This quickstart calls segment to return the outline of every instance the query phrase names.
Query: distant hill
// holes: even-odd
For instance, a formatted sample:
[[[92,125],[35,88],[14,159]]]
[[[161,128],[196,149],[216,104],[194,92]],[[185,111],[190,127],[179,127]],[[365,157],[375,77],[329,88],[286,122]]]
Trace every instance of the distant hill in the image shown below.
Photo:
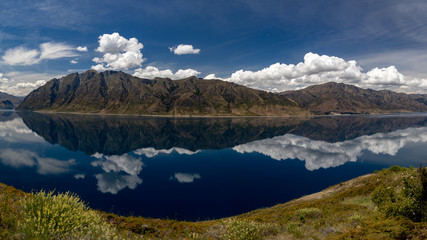
[[[411,95],[384,90],[378,91],[370,89],[363,89],[355,86],[339,83],[330,82],[324,84],[314,85],[301,90],[293,91],[285,91],[280,94],[296,102],[306,109],[316,114],[329,114],[338,113],[342,114],[347,113],[353,114],[364,113],[380,113],[403,112],[427,111],[427,95]]]
[[[52,79],[43,86],[30,93],[24,100],[18,110],[38,110],[62,112],[114,113],[133,114],[164,115],[241,115],[245,116],[268,115],[278,115],[282,116],[295,115],[306,115],[310,113],[286,97],[272,93],[248,88],[237,84],[219,80],[205,80],[194,77],[177,80],[173,80],[165,78],[155,78],[154,80],[142,79],[132,76],[123,72],[109,71],[99,73],[93,70],[89,70],[82,74],[74,73],[59,79]]]
[[[13,109],[19,105],[21,103],[21,99],[12,95],[6,93],[0,92],[0,109]]]

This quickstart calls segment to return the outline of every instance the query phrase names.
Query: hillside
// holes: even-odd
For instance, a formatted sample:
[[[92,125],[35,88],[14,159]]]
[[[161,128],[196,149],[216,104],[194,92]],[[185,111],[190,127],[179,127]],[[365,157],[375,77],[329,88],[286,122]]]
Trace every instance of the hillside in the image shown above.
[[[21,103],[21,99],[12,95],[6,93],[0,92],[0,109],[13,109],[19,105]]]
[[[93,70],[89,70],[82,74],[74,73],[59,79],[53,79],[31,93],[26,97],[18,109],[23,110],[36,110],[64,112],[108,113],[125,114],[170,115],[276,115],[284,116],[293,115],[308,115],[307,111],[302,109],[295,103],[286,97],[263,91],[252,89],[232,83],[219,80],[205,80],[192,77],[179,80],[174,80],[163,78],[157,78],[150,80],[137,78],[123,72],[108,71],[99,73]]]
[[[348,239],[427,239],[427,210],[426,206],[427,168],[411,169],[393,166],[391,168],[338,184],[320,192],[271,207],[255,210],[238,216],[216,220],[192,222],[135,217],[124,217],[108,213],[96,212],[81,206],[79,197],[70,198],[65,193],[54,199],[51,193],[36,193],[28,194],[0,183],[0,239],[56,239],[60,236],[65,239],[79,239],[85,236],[93,239],[134,239],[241,239]],[[48,214],[62,213],[61,218],[72,224],[86,222],[87,228],[76,229],[74,224],[70,228],[57,218],[50,218]],[[39,211],[32,211],[32,205],[45,209],[44,215],[38,215]],[[65,202],[77,206],[76,208],[60,207]],[[26,195],[28,200],[21,201]],[[35,224],[34,218],[41,225]],[[43,229],[45,233],[36,230]]]
[[[377,91],[370,89],[363,89],[355,86],[339,83],[330,82],[324,84],[314,85],[301,90],[293,91],[285,91],[280,94],[296,102],[306,109],[316,114],[329,114],[338,113],[343,114],[347,113],[351,114],[370,113],[410,112],[427,111],[427,101],[424,95],[410,95],[402,93],[398,93],[386,90]]]

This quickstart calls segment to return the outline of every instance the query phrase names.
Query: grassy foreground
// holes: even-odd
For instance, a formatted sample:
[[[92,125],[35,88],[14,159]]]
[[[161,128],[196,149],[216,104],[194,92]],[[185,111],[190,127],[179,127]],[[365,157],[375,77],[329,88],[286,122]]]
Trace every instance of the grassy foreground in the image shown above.
[[[405,168],[392,166],[391,168],[367,175],[333,186],[323,191],[272,207],[257,210],[230,218],[209,221],[187,222],[136,217],[124,217],[91,210],[75,195],[70,193],[56,194],[49,192],[26,193],[0,183],[0,239],[427,239],[427,168]]]

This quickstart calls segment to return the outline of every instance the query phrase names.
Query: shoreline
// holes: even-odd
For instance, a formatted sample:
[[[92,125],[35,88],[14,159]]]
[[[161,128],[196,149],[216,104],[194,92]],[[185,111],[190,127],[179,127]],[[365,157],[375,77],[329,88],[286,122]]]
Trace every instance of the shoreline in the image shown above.
[[[118,117],[122,116],[126,117],[137,117],[170,118],[304,118],[327,117],[361,117],[378,116],[382,115],[387,116],[403,116],[408,115],[427,114],[427,112],[412,112],[408,111],[388,112],[361,113],[332,114],[314,114],[314,113],[307,115],[176,115],[148,114],[126,113],[112,113],[90,112],[70,112],[48,111],[40,110],[34,111],[20,110],[0,109],[0,111],[15,112],[32,112],[44,114],[61,114],[78,115],[101,116],[114,116]]]

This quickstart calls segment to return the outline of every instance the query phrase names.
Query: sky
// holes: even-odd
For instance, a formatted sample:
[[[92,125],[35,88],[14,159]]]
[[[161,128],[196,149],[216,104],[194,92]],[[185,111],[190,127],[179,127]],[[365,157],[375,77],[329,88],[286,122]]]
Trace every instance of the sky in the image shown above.
[[[378,90],[384,89],[409,93],[427,93],[427,0],[247,0],[120,0],[78,0],[70,1],[48,0],[1,0],[0,5],[0,91],[19,96],[24,96],[53,78],[58,78],[74,72],[83,72],[90,69],[101,70],[120,70],[141,78],[167,77],[177,79],[193,76],[208,79],[218,78],[258,89],[275,92],[298,89],[330,81],[341,82]]]

